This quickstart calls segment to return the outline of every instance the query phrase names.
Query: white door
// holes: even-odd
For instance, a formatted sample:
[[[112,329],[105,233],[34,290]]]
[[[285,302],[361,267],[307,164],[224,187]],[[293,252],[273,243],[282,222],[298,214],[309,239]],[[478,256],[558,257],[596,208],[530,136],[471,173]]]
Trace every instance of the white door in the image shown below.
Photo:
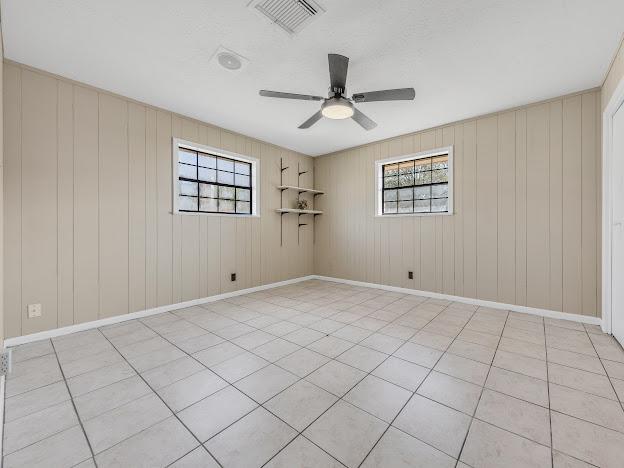
[[[624,345],[624,105],[620,105],[613,118],[612,186],[613,190],[612,221],[612,304],[612,333],[619,342]]]

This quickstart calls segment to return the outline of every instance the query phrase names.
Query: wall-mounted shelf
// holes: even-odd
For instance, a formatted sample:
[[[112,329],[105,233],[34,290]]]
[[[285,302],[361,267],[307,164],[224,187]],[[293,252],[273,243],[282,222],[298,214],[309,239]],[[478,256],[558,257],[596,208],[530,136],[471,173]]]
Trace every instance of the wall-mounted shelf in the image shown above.
[[[319,215],[323,214],[323,211],[315,210],[304,210],[298,209],[278,208],[280,209],[276,209],[276,212],[283,214],[291,213],[302,214]]]
[[[283,182],[283,174],[289,167],[284,165],[282,157],[280,160],[280,183],[277,187],[280,192],[280,208],[274,210],[280,214],[280,245],[283,245],[283,215],[288,214],[298,214],[297,241],[299,245],[301,227],[309,225],[300,221],[301,216],[308,215],[312,215],[314,220],[317,215],[323,214],[321,210],[308,209],[284,208],[283,197],[284,191],[289,190],[297,191],[297,201],[300,199],[301,195],[307,193],[312,195],[313,203],[317,196],[325,193],[323,191],[310,188],[300,187],[301,183],[301,176],[307,173],[307,170],[302,171],[298,162],[297,165],[297,185],[285,185]],[[314,230],[313,231],[313,243],[314,241]],[[314,222],[311,226],[314,228]]]
[[[277,187],[280,190],[293,190],[298,192],[299,194],[304,193],[310,193],[314,195],[320,195],[325,193],[322,191],[309,188],[298,187],[294,186],[285,185],[281,185]]]

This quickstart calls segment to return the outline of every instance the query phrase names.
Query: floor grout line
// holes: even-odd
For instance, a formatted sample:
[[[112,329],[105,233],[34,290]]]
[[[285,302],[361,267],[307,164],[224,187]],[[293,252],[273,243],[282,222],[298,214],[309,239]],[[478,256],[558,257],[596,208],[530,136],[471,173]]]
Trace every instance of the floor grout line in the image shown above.
[[[309,375],[315,372],[320,368],[332,361],[336,361],[348,366],[362,371],[356,367],[349,364],[338,361],[338,357],[352,349],[356,346],[362,346],[368,349],[384,354],[385,358],[376,366],[370,371],[365,373],[365,375],[352,386],[349,391],[345,392],[342,396],[338,397],[336,394],[337,400],[318,416],[305,428],[301,432],[293,428],[296,433],[295,437],[285,445],[275,454],[270,458],[272,459],[288,446],[300,435],[308,440],[309,440],[303,433],[309,427],[340,401],[342,401],[376,418],[378,416],[373,415],[366,410],[355,405],[345,400],[344,401],[344,397],[363,380],[372,374],[374,371],[391,357],[393,357],[397,359],[401,359],[412,364],[419,365],[408,360],[403,359],[394,355],[395,352],[407,343],[412,343],[417,344],[421,346],[430,347],[425,345],[421,345],[418,343],[411,341],[416,335],[422,331],[426,331],[425,329],[430,323],[434,321],[450,307],[454,303],[451,301],[446,301],[446,306],[442,309],[437,312],[432,318],[419,328],[410,327],[396,322],[402,317],[408,314],[416,309],[421,305],[430,302],[434,303],[439,300],[428,298],[424,298],[424,300],[418,302],[414,301],[414,304],[409,308],[400,314],[395,316],[395,318],[388,320],[379,319],[375,317],[371,317],[371,315],[383,315],[379,312],[385,310],[391,306],[391,304],[401,300],[404,296],[399,295],[396,297],[394,297],[392,301],[386,303],[386,301],[378,301],[380,303],[375,307],[381,307],[377,309],[371,308],[371,312],[367,315],[362,315],[356,320],[349,323],[340,322],[342,326],[339,328],[329,333],[322,332],[317,330],[324,335],[314,341],[303,346],[297,343],[293,343],[300,347],[292,352],[281,357],[275,361],[270,361],[255,353],[254,352],[255,349],[280,339],[286,340],[283,335],[281,336],[274,335],[268,332],[263,330],[271,325],[261,328],[254,327],[250,325],[247,326],[254,329],[248,333],[247,333],[234,337],[230,339],[226,339],[214,332],[218,332],[220,329],[214,331],[208,330],[200,325],[184,317],[179,316],[176,312],[184,311],[184,309],[177,311],[167,312],[162,314],[168,314],[174,316],[175,318],[173,322],[183,321],[188,323],[192,326],[194,326],[206,331],[206,333],[198,336],[203,336],[209,333],[215,335],[224,340],[221,342],[198,351],[196,351],[192,354],[185,351],[172,341],[164,334],[166,332],[160,332],[148,325],[142,320],[147,320],[154,317],[149,317],[126,323],[118,325],[119,326],[127,325],[129,323],[141,323],[145,327],[155,333],[155,336],[151,337],[128,344],[127,346],[131,346],[144,341],[155,338],[156,335],[162,338],[177,349],[181,351],[184,355],[179,358],[180,359],[187,357],[193,359],[201,365],[203,369],[207,369],[216,375],[218,375],[208,367],[192,355],[197,353],[226,342],[230,343],[242,349],[244,353],[250,353],[263,359],[268,362],[266,365],[258,369],[256,369],[251,373],[237,380],[232,382],[226,381],[227,386],[217,391],[223,390],[229,386],[233,387],[238,391],[250,398],[260,406],[258,406],[235,421],[228,426],[224,428],[218,433],[213,435],[209,440],[216,436],[227,429],[253,411],[261,407],[286,424],[290,427],[290,425],[274,414],[267,408],[264,405],[273,398],[299,382],[306,379]],[[286,387],[263,403],[259,403],[244,392],[236,387],[235,384],[240,381],[269,366],[274,365],[281,368],[276,362],[301,350],[304,349],[315,352],[318,352],[309,348],[310,345],[329,336],[336,336],[332,334],[349,326],[353,326],[359,328],[358,325],[353,325],[353,323],[367,317],[372,318],[386,323],[382,327],[376,330],[372,330],[363,328],[362,329],[370,333],[369,335],[356,343],[349,340],[344,340],[343,338],[335,337],[337,338],[349,342],[351,346],[338,355],[334,357],[330,357],[321,353],[320,354],[329,360],[319,367],[316,368],[309,373],[302,377],[296,374],[297,380],[287,387]],[[253,302],[261,301],[281,308],[293,310],[299,312],[296,314],[286,319],[279,317],[272,316],[265,312],[258,312],[251,309],[247,309],[258,314],[258,316],[242,321],[236,319],[222,313],[211,310],[206,307],[201,307],[205,310],[211,313],[216,314],[223,317],[233,321],[239,324],[243,324],[248,325],[245,323],[254,319],[263,316],[270,316],[279,320],[277,323],[284,321],[291,323],[295,323],[299,327],[296,331],[303,329],[315,330],[309,326],[325,320],[332,320],[331,316],[332,317],[341,313],[346,312],[350,309],[363,305],[363,303],[367,302],[376,298],[383,297],[385,294],[382,293],[378,294],[371,299],[364,299],[363,301],[354,303],[346,308],[340,309],[333,309],[337,312],[332,315],[318,316],[319,320],[303,325],[296,322],[290,322],[290,319],[301,315],[308,314],[314,315],[314,310],[327,308],[331,309],[332,302],[348,302],[343,299],[333,299],[329,302],[321,305],[299,299],[292,299],[284,295],[279,294],[281,288],[276,288],[278,293],[268,297],[283,297],[290,300],[303,303],[313,304],[316,306],[309,310],[305,311],[301,311],[287,305],[283,305],[277,302],[285,303],[284,301],[272,302],[268,301],[266,297],[262,298],[254,299]],[[381,420],[388,425],[381,435],[373,445],[362,462],[363,463],[377,445],[394,421],[409,402],[417,392],[420,387],[425,381],[428,377],[433,371],[433,368],[447,353],[453,355],[458,356],[462,358],[477,362],[485,363],[476,360],[470,357],[459,355],[453,353],[448,351],[452,344],[458,341],[463,341],[459,336],[466,327],[478,312],[479,308],[478,307],[471,311],[472,312],[469,319],[464,323],[460,330],[455,336],[445,350],[436,350],[442,353],[433,366],[427,373],[418,386],[412,393],[412,394],[405,403],[389,424],[385,421]],[[200,446],[203,446],[201,442],[188,428],[177,416],[176,412],[172,410],[167,403],[163,400],[155,389],[144,379],[142,375],[128,360],[125,356],[120,353],[119,349],[122,349],[126,346],[120,346],[113,344],[109,337],[104,334],[103,330],[110,328],[108,327],[104,327],[97,329],[99,334],[103,336],[118,354],[119,353],[124,362],[128,364],[133,370],[143,381],[148,387],[165,405],[178,420],[185,428],[200,444]],[[378,333],[382,335],[391,337],[391,338],[400,340],[401,342],[400,346],[390,353],[384,352],[361,343],[365,341],[368,337]],[[268,342],[262,344],[249,349],[243,347],[231,341],[246,335],[250,333],[258,332],[256,331],[262,331],[273,336],[274,338]],[[75,414],[76,414],[79,422],[88,444],[94,461],[95,463],[95,458],[91,444],[87,436],[82,424],[82,420],[78,412],[74,402],[74,398],[68,387],[67,381],[56,350],[54,346],[54,340],[49,340],[52,344],[57,364],[60,369],[63,381],[67,390],[73,405]],[[414,329],[413,333],[407,339],[403,338],[399,338],[394,336],[385,334],[381,330],[386,327],[393,324],[396,325],[400,325],[406,327]],[[486,380],[492,368],[498,366],[494,366],[493,362],[497,352],[500,346],[501,341],[510,316],[510,314],[507,310],[507,314],[505,318],[505,323],[501,332],[498,336],[498,340],[497,344],[492,360],[489,365]],[[359,294],[363,291],[367,291],[367,288],[359,288],[355,289],[347,288],[335,288],[339,291],[337,293],[334,288],[334,292],[330,293],[325,296],[320,296],[320,298],[334,296],[332,297],[340,296],[342,291],[355,291],[349,296],[354,296]],[[546,360],[545,360],[547,372],[547,378],[546,383],[549,393],[549,388],[548,365],[550,361],[548,359],[548,351],[546,327],[546,321],[542,318],[541,323],[544,330],[544,343],[546,350]],[[475,419],[481,420],[475,416],[482,395],[485,388],[485,382],[481,386],[481,391],[479,395],[479,399],[471,417],[471,421],[470,426],[472,426],[472,421]],[[190,375],[183,377],[177,380],[169,382],[164,386],[159,388],[159,390],[194,375],[198,372],[202,372],[202,369]],[[606,375],[610,382],[611,386],[615,393],[615,389],[613,386],[613,382],[611,382],[611,378],[606,371],[602,358],[598,356]],[[160,364],[152,368],[144,370],[143,373],[148,372],[153,369],[169,364],[176,361],[178,359]],[[589,335],[586,328],[584,327],[585,336],[588,336],[596,354],[598,354],[594,343]],[[130,376],[125,379],[121,379],[121,380],[96,389],[92,391],[96,391],[114,384],[128,379],[135,376]],[[233,306],[245,308],[245,303],[238,304],[234,302],[230,302],[227,300],[223,300],[226,302],[233,305]],[[72,377],[77,377],[93,371],[108,367],[108,365],[99,368],[93,369],[90,370]],[[298,296],[302,297],[308,297],[319,292],[317,291],[307,293]],[[469,432],[468,430],[460,451],[458,458],[460,457]],[[393,385],[396,385],[400,388],[405,388],[401,386],[380,377],[376,377]],[[521,327],[515,327],[509,323],[509,327],[529,332],[531,330],[527,330]],[[551,462],[553,457],[552,438],[552,424],[551,427]],[[569,366],[561,365],[568,368],[586,372],[590,372],[583,369],[579,369]],[[187,408],[205,399],[210,397],[212,395],[209,395],[191,404]],[[30,389],[15,396],[21,395],[37,389],[42,387],[38,387],[36,388]],[[515,433],[506,429],[499,428],[517,436],[527,438],[523,436]],[[457,379],[474,384],[474,383],[452,375],[447,374],[456,379]],[[123,440],[127,440],[129,438],[141,433],[149,428],[146,428],[133,435]],[[176,341],[179,342],[178,343],[193,339],[194,337],[191,337]],[[181,459],[189,453],[197,449],[199,447],[195,447],[190,451],[178,459]],[[551,414],[550,403],[550,396],[548,397],[549,403],[548,408],[549,412],[549,416]],[[563,329],[572,330],[566,327],[557,327],[557,325],[548,325]],[[597,424],[592,422],[581,419],[570,415],[572,417],[593,424]],[[320,447],[312,441],[310,440],[310,442],[317,446],[326,453],[328,453],[321,447]],[[149,351],[146,353],[137,354],[134,358],[148,353],[153,351]],[[43,386],[52,385],[61,381],[49,383]],[[439,451],[441,450],[429,444],[426,445],[430,446]],[[509,395],[508,396],[524,401],[520,398]],[[95,353],[94,355],[83,358],[86,359],[89,357],[95,356],[100,353]],[[41,356],[36,356],[31,359],[34,359],[45,356],[45,355]],[[518,374],[528,377],[532,377],[521,373]],[[153,425],[160,424],[163,421],[159,421]],[[436,401],[424,396],[423,396],[431,401]],[[516,371],[507,370],[510,372],[518,373]],[[225,328],[236,324],[234,324],[223,327]],[[437,403],[449,407],[442,403],[436,402]],[[484,333],[478,330],[474,330],[480,333]],[[88,392],[82,395],[86,395],[92,392]],[[457,311],[464,311],[464,309],[460,309]],[[564,351],[573,352],[575,351],[565,350]],[[229,358],[223,361],[224,362],[232,358]],[[384,304],[380,306],[381,302],[384,302]],[[523,341],[526,343],[530,343],[529,341]],[[206,304],[206,306],[214,304]],[[126,335],[122,333],[120,336]],[[286,368],[285,371],[290,372]],[[305,380],[313,385],[313,383]],[[454,408],[451,408],[456,411],[458,411]],[[453,324],[449,322],[450,326]],[[116,365],[114,363],[109,365]],[[459,411],[463,414],[467,414],[465,413]],[[497,428],[499,426],[493,425]],[[205,445],[203,449],[206,450]],[[133,333],[132,331],[127,334]],[[475,344],[481,344],[479,343],[472,343]],[[165,420],[170,417],[169,415]],[[223,378],[220,375],[219,378]],[[458,462],[456,459],[456,465]],[[112,328],[117,328],[115,327],[109,327]],[[601,374],[595,374],[598,375],[603,375]],[[76,346],[77,348],[81,346]],[[411,391],[409,389],[404,389]],[[582,390],[574,389],[580,391]],[[211,394],[214,395],[215,392]],[[605,426],[597,425],[603,427]],[[612,430],[614,429],[606,428]],[[122,442],[121,440],[118,444]],[[106,449],[107,451],[110,447]],[[622,402],[619,403],[622,405]],[[140,397],[144,397],[144,395]],[[216,459],[216,457],[212,457]],[[209,451],[206,452],[210,453]],[[616,394],[617,397],[617,391]]]

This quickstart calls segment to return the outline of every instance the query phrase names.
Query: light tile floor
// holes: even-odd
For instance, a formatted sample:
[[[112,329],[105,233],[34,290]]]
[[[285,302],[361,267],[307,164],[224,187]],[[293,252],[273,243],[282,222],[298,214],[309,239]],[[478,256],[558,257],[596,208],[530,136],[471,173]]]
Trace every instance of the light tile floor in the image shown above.
[[[602,334],[598,327],[377,290],[319,281],[306,282],[25,345],[13,349],[14,368],[6,383],[4,434],[4,466],[241,467],[516,467],[624,467],[624,350],[609,336]]]

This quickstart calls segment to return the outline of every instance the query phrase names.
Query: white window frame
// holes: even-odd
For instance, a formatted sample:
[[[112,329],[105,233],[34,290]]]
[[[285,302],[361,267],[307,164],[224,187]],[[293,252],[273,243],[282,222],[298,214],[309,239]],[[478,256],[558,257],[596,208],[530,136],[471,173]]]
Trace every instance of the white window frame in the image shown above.
[[[234,217],[232,218],[249,217],[260,217],[260,192],[259,188],[260,172],[260,161],[256,158],[209,146],[174,137],[172,140],[172,159],[173,213],[182,215],[201,216]],[[251,214],[223,213],[212,213],[181,211],[179,209],[179,183],[178,164],[179,160],[178,153],[179,148],[183,148],[229,158],[251,164],[251,195],[252,201],[251,210]]]
[[[446,216],[453,215],[453,201],[454,197],[453,182],[453,171],[454,167],[453,158],[453,146],[447,146],[421,152],[378,160],[374,161],[375,167],[374,173],[375,175],[376,199],[375,208],[375,217],[392,218],[410,216]],[[412,213],[383,214],[382,200],[383,184],[383,166],[387,164],[397,163],[412,160],[433,157],[448,154],[448,212],[442,212]]]

